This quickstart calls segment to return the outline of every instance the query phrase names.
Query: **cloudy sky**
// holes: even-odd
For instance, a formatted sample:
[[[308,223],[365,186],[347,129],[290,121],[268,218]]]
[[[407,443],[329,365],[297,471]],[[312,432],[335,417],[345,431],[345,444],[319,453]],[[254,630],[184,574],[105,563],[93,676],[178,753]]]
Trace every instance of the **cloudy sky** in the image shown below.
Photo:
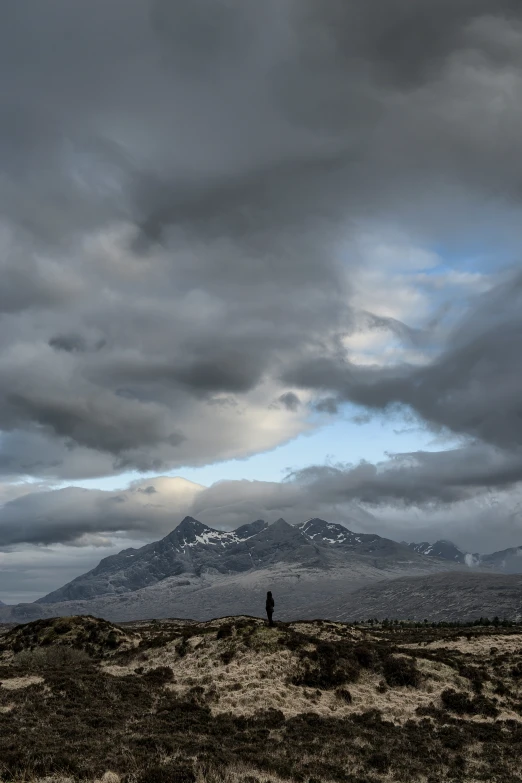
[[[31,601],[94,565],[102,556],[167,534],[188,512],[215,527],[230,528],[260,517],[296,522],[314,515],[409,541],[447,537],[475,552],[522,544],[522,7],[519,0],[116,0],[18,0],[3,8],[0,49],[0,600]]]

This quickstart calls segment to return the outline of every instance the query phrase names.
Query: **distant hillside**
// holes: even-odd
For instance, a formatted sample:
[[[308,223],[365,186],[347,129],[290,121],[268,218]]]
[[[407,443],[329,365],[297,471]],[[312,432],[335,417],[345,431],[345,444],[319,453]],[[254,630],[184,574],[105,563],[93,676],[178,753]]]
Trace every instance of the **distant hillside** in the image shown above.
[[[477,557],[477,563],[483,567],[489,567],[509,573],[517,574],[522,573],[522,547],[515,547],[503,550],[487,555],[482,555]]]
[[[476,567],[509,573],[522,573],[522,547],[515,547],[487,554],[471,553],[463,551],[450,541],[440,540],[433,543],[425,542],[408,544],[409,548],[419,554],[440,559],[446,559],[457,563],[466,564],[471,567]]]
[[[438,621],[469,621],[483,617],[496,617],[517,620],[522,619],[522,575],[507,575],[463,570],[454,572],[440,573],[382,581],[353,592],[344,600],[316,605],[317,617],[324,616],[334,620],[364,620],[369,618],[386,619],[404,619]]]

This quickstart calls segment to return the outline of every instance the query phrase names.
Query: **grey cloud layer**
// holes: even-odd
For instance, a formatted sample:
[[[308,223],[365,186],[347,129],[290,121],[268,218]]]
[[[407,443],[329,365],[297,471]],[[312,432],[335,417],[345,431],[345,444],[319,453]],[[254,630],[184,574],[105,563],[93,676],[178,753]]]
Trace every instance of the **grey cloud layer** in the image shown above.
[[[408,539],[454,538],[472,550],[522,545],[521,515],[522,496],[517,485],[522,467],[522,450],[516,456],[490,447],[475,445],[444,452],[399,454],[380,464],[316,466],[290,474],[284,482],[242,481],[220,481],[208,488],[177,478],[156,477],[133,483],[126,489],[111,492],[76,488],[32,492],[6,502],[0,510],[0,547],[6,548],[22,544],[71,544],[82,547],[109,543],[115,534],[130,538],[150,540],[167,534],[187,513],[217,528],[230,529],[258,518],[272,520],[281,516],[293,523],[315,516],[344,523],[353,528]]]
[[[0,426],[7,434],[0,442],[0,472],[70,478],[115,473],[126,469],[157,470],[253,453],[290,438],[305,427],[306,405],[299,405],[293,384],[324,391],[314,408],[334,414],[337,395],[378,409],[393,401],[409,405],[429,421],[510,449],[520,444],[520,420],[515,403],[520,381],[520,326],[514,291],[507,290],[504,322],[496,323],[488,304],[485,327],[468,319],[468,332],[424,370],[404,368],[390,376],[348,369],[342,338],[357,327],[351,305],[350,270],[358,258],[341,259],[341,247],[365,220],[395,222],[427,243],[468,231],[479,222],[498,232],[507,223],[516,237],[516,221],[501,201],[518,204],[521,172],[522,10],[513,0],[388,0],[367,4],[342,0],[244,0],[94,0],[86,6],[55,0],[42,4],[22,0],[5,8],[0,33],[0,98],[5,119],[0,130],[0,321]],[[417,332],[376,314],[374,322],[411,341]],[[485,221],[484,196],[495,200],[495,209]],[[486,411],[489,392],[495,403]]]

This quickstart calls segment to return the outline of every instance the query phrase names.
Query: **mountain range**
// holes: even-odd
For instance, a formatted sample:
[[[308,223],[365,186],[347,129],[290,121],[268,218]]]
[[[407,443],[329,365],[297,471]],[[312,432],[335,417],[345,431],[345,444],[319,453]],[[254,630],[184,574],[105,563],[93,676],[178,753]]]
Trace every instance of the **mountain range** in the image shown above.
[[[173,531],[160,540],[136,549],[127,549],[101,560],[97,567],[32,603],[0,607],[0,622],[21,621],[65,614],[91,614],[115,621],[167,617],[202,619],[229,614],[259,614],[263,612],[266,589],[272,589],[277,601],[276,611],[280,618],[329,616],[336,606],[344,617],[353,616],[364,604],[362,589],[384,590],[388,580],[401,581],[400,577],[423,577],[428,580],[440,571],[458,573],[460,582],[470,574],[470,564],[479,576],[494,571],[517,573],[522,571],[522,547],[482,556],[465,553],[449,541],[414,544],[401,543],[374,534],[354,533],[342,525],[315,518],[293,526],[281,518],[272,524],[260,519],[231,531],[216,530],[191,517],[186,517]],[[358,596],[354,605],[350,597]]]
[[[435,565],[433,561],[401,544],[374,534],[357,534],[338,524],[332,524],[318,518],[293,526],[281,518],[271,525],[261,519],[232,531],[217,531],[191,517],[186,517],[179,526],[161,540],[137,549],[128,549],[102,560],[97,567],[36,601],[41,604],[54,604],[65,601],[90,599],[101,596],[123,594],[151,586],[171,577],[191,576],[196,577],[238,574],[272,567],[284,563],[324,572],[351,563],[379,569],[402,566],[408,570],[415,567],[431,570]]]
[[[463,551],[450,541],[439,540],[432,544],[427,542],[407,544],[412,550],[421,555],[443,559],[473,567],[487,568],[513,574],[522,573],[522,547],[514,547],[488,554],[471,553]]]

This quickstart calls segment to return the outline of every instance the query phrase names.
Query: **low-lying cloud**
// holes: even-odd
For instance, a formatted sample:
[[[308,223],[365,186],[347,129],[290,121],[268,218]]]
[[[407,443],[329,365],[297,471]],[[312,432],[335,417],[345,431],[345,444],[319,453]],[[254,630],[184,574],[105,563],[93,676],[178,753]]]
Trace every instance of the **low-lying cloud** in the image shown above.
[[[179,478],[159,477],[136,481],[118,492],[72,487],[54,490],[29,492],[6,502],[0,510],[0,546],[7,547],[23,544],[105,545],[115,535],[150,540],[163,536],[176,526],[185,515],[191,515],[216,528],[230,529],[258,518],[272,520],[282,516],[292,524],[316,515],[361,530],[411,540],[455,537],[473,551],[504,541],[506,546],[522,544],[522,517],[519,524],[513,510],[521,496],[517,484],[522,466],[522,452],[512,455],[477,444],[447,451],[398,454],[379,464],[335,465],[314,466],[290,474],[281,482],[237,480],[220,481],[208,487]]]

